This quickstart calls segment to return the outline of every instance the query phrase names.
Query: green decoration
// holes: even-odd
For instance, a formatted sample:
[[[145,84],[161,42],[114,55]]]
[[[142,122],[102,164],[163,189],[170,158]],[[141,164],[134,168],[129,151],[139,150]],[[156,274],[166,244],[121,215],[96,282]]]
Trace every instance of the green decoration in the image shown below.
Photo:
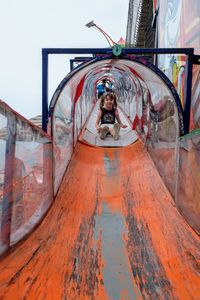
[[[113,46],[112,52],[114,56],[120,56],[122,52],[122,48],[121,45],[117,44]]]

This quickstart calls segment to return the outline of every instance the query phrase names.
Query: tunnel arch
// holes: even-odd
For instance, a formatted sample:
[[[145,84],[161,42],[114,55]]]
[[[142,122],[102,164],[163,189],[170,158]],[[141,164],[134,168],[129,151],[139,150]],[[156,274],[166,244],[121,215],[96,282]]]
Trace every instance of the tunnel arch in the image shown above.
[[[49,115],[50,121],[55,106],[58,100],[60,95],[67,84],[72,84],[69,82],[73,82],[72,86],[71,97],[72,102],[76,103],[81,94],[84,90],[84,86],[92,92],[90,96],[92,99],[93,97],[92,93],[96,95],[96,84],[101,78],[106,77],[111,80],[120,99],[126,96],[131,97],[130,93],[123,96],[123,91],[126,92],[131,88],[134,90],[132,85],[139,84],[146,85],[146,89],[150,90],[148,85],[152,80],[151,75],[160,80],[160,85],[166,88],[171,95],[171,99],[175,104],[177,111],[177,117],[179,129],[179,135],[184,135],[183,111],[180,99],[174,86],[164,73],[154,65],[144,58],[131,55],[124,55],[121,57],[116,59],[110,54],[97,56],[91,60],[84,63],[78,66],[63,79],[57,88],[53,96],[49,106]],[[152,95],[150,95],[149,101],[157,102],[157,100],[152,99]],[[94,86],[92,91],[91,83]],[[127,88],[127,84],[129,84],[129,88]],[[113,73],[111,75],[107,73]],[[130,77],[130,72],[132,73]],[[129,103],[130,99],[128,99]]]
[[[165,75],[158,68],[147,61],[142,57],[137,57],[129,55],[125,55],[119,58],[115,58],[110,54],[98,55],[89,61],[83,63],[71,71],[61,82],[55,92],[50,103],[49,115],[48,132],[53,136],[53,144],[55,156],[54,160],[55,178],[55,190],[58,189],[59,183],[69,162],[79,136],[97,101],[96,92],[96,84],[100,78],[107,76],[112,80],[119,104],[128,117],[132,127],[145,144],[147,140],[151,143],[155,141],[169,142],[175,144],[178,137],[184,134],[183,115],[180,99],[173,85]],[[57,166],[57,161],[62,161],[60,157],[61,155],[64,161]],[[59,155],[59,160],[55,157]]]

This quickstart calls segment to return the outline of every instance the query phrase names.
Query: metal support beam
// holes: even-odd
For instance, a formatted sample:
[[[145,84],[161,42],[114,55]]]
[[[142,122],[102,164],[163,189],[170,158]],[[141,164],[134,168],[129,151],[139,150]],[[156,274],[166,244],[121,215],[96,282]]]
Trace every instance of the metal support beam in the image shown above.
[[[123,48],[122,50],[122,54],[187,54],[185,55],[193,54],[194,50],[193,48]],[[111,54],[112,52],[112,48],[42,48],[42,53],[47,55],[50,54]]]
[[[187,57],[185,73],[185,84],[184,89],[185,89],[184,93],[185,97],[184,102],[184,113],[183,118],[184,122],[185,134],[189,133],[190,119],[191,100],[192,90],[192,75],[193,57],[193,53],[192,53],[187,56]]]
[[[42,50],[42,128],[45,132],[47,131],[48,115],[48,52]]]

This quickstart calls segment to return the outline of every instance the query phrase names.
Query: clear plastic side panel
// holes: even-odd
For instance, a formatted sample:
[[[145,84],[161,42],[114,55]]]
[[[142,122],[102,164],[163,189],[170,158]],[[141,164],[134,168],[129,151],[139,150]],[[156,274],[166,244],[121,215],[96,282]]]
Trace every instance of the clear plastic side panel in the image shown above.
[[[118,95],[118,103],[127,115],[132,123],[134,123],[134,121],[138,112],[140,106],[140,102],[139,100],[141,93],[141,88],[139,80],[133,75],[129,73],[127,68],[126,72],[117,74],[116,72],[116,78],[118,74],[118,82],[116,90]]]
[[[200,234],[200,201],[199,197],[200,191],[200,161],[199,157],[200,149],[200,131],[199,129],[186,136],[180,138],[179,144],[179,148],[177,164],[177,169],[176,194],[175,201],[178,208],[181,213],[185,218],[190,225],[195,230]]]
[[[87,108],[85,98],[83,102],[82,98],[83,100],[82,96],[81,99],[76,103],[75,110],[75,116],[74,121],[75,119],[74,128],[75,132],[74,133],[74,142],[76,143],[77,140],[82,128],[82,121],[84,125],[86,115],[87,113]],[[82,111],[81,108],[82,108],[84,113],[82,115]]]
[[[88,88],[89,83],[88,81],[84,84],[83,88],[82,93],[77,102],[76,103],[75,109],[74,126],[75,133],[74,138],[74,142],[75,144],[87,119],[94,105],[96,100],[95,98],[95,94],[94,92],[88,93],[89,87]]]
[[[73,150],[73,105],[70,85],[66,85],[59,96],[54,110],[53,117],[53,150],[54,156],[53,160],[54,164],[54,193],[56,193],[59,187],[65,171],[68,164],[70,160]]]
[[[148,147],[149,152],[164,181],[166,185],[173,197],[175,196],[175,180],[176,168],[175,170],[176,162],[177,140],[179,136],[179,123],[178,112],[177,107],[172,95],[160,79],[152,82],[148,82],[149,94],[145,101],[144,110],[144,129],[146,141],[145,141]]]
[[[0,233],[0,253],[2,253],[2,251],[5,246],[4,246],[2,241],[3,223],[2,217],[3,213],[3,204],[4,188],[5,168],[6,147],[7,133],[7,119],[3,110],[0,105]]]
[[[190,121],[190,128],[200,128],[200,65],[193,65],[193,69],[192,88],[192,97],[191,101],[192,113]]]
[[[29,232],[30,232],[43,216],[53,200],[52,171],[52,147],[51,140],[39,130],[32,126],[29,122],[22,118],[10,109],[7,109],[6,105],[0,103],[0,181],[0,222],[1,226],[0,239],[0,253],[2,253],[12,245],[19,241]]]
[[[58,190],[66,169],[69,163],[75,145],[83,125],[87,118],[91,101],[87,99],[91,99],[89,98],[88,87],[83,86],[85,82],[84,77],[90,67],[86,67],[83,71],[82,69],[68,80],[64,77],[64,83],[66,81],[63,85],[61,93],[58,86],[58,91],[55,92],[56,102],[53,113],[52,119],[49,120],[49,128],[52,128],[53,146],[54,156],[53,160],[54,164],[54,176],[54,194],[56,194]]]
[[[41,218],[49,206],[52,200],[52,154],[51,143],[47,138],[42,136],[41,133],[33,128],[28,124],[18,119],[16,123],[16,140],[15,149],[14,172],[13,188],[14,194],[14,200],[12,209],[11,240],[11,245],[22,238],[25,232],[29,232],[33,227]]]
[[[130,67],[130,70],[136,70],[133,76],[138,78],[135,82],[141,87],[136,89],[137,92],[135,100],[136,104],[136,116],[135,123],[136,129],[148,148],[148,150],[166,185],[173,196],[175,196],[176,155],[177,147],[177,139],[179,136],[179,121],[177,105],[169,89],[165,83],[155,72],[141,64],[134,62],[126,62],[126,65]],[[142,115],[141,112],[141,106],[142,108]]]

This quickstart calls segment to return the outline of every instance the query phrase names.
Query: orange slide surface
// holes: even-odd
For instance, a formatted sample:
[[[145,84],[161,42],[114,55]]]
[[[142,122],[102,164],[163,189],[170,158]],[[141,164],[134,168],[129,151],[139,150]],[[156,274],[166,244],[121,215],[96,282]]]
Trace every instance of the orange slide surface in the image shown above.
[[[55,201],[44,219],[28,238],[17,245],[15,249],[0,262],[0,299],[35,299],[116,299],[200,299],[200,278],[199,274],[200,254],[200,240],[198,235],[190,228],[176,209],[173,200],[161,179],[149,155],[139,140],[130,146],[121,148],[104,148],[92,147],[80,142],[77,145]]]

